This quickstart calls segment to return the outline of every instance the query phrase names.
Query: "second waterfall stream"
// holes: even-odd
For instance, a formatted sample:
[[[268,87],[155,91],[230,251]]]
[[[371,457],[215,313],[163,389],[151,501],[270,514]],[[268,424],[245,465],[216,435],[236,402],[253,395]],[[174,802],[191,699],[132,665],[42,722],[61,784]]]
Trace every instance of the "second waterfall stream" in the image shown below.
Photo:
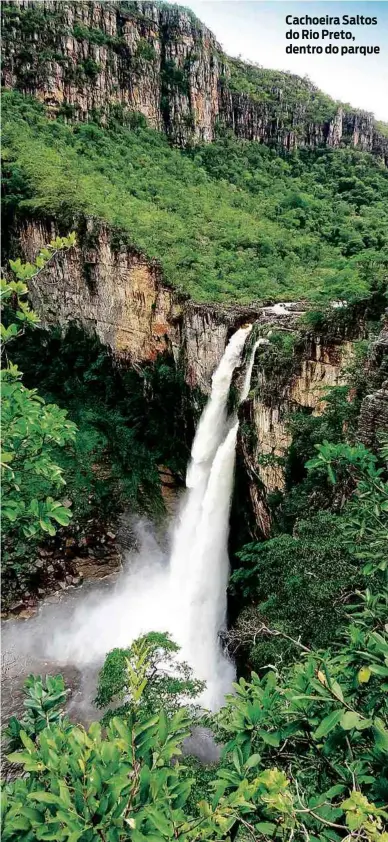
[[[196,430],[186,481],[186,491],[172,529],[171,550],[169,559],[159,546],[150,527],[140,528],[138,551],[132,553],[115,588],[94,593],[78,594],[71,616],[57,612],[51,635],[43,623],[34,636],[29,630],[27,645],[36,652],[43,649],[44,656],[61,664],[73,664],[84,670],[90,665],[100,665],[108,651],[116,647],[128,647],[135,638],[150,631],[168,632],[181,648],[181,657],[190,664],[196,677],[206,682],[206,688],[200,701],[203,706],[213,710],[221,706],[234,678],[234,666],[223,652],[218,635],[226,624],[227,590],[229,570],[228,547],[229,517],[232,494],[238,421],[236,413],[228,416],[228,397],[234,371],[241,362],[244,346],[251,328],[240,328],[231,338],[218,367],[213,376],[211,393]],[[257,343],[252,349],[248,362],[240,399],[247,397]]]

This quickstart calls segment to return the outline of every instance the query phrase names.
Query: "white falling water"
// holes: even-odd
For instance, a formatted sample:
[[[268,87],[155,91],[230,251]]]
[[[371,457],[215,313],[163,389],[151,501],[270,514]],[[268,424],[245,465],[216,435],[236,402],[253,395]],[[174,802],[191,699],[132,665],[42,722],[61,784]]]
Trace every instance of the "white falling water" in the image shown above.
[[[175,526],[173,537],[172,551],[170,564],[172,585],[182,596],[182,591],[189,594],[192,588],[192,582],[197,580],[197,546],[202,528],[208,528],[210,524],[203,524],[203,509],[204,497],[215,456],[228,431],[227,418],[227,402],[233,373],[240,360],[247,336],[251,328],[237,330],[233,335],[213,376],[211,395],[203,412],[196,431],[186,478],[187,495]]]
[[[257,348],[261,345],[265,344],[269,344],[269,340],[262,337],[257,340],[252,349],[249,361],[247,367],[244,379],[243,385],[240,396],[240,403],[246,400],[249,394],[252,374],[255,358]]]
[[[206,690],[200,702],[211,710],[219,707],[234,678],[234,666],[223,653],[218,636],[226,620],[226,595],[229,567],[227,548],[238,422],[236,414],[227,418],[227,403],[233,372],[240,363],[244,345],[251,328],[237,330],[232,337],[213,377],[211,394],[197,428],[187,475],[187,492],[174,527],[170,560],[166,558],[149,529],[140,527],[141,547],[115,587],[88,594],[81,591],[75,595],[75,603],[52,606],[55,619],[46,621],[47,611],[26,625],[24,635],[18,634],[19,642],[34,655],[53,660],[58,664],[70,664],[86,669],[89,665],[100,664],[107,652],[116,647],[128,647],[134,638],[150,631],[170,631],[172,638],[182,647],[182,656],[192,667],[196,676],[206,682]],[[255,351],[260,339],[251,353],[241,395],[248,395]]]
[[[238,421],[227,419],[227,403],[233,372],[240,361],[245,342],[251,327],[237,330],[232,337],[213,377],[211,394],[196,431],[186,482],[188,490],[184,505],[176,525],[170,566],[171,590],[179,607],[181,622],[179,637],[183,652],[198,677],[206,681],[207,687],[205,698],[207,706],[213,709],[220,705],[233,679],[233,666],[224,656],[217,636],[224,625],[226,617],[226,593],[229,569],[227,546],[229,527],[229,514],[232,491]]]

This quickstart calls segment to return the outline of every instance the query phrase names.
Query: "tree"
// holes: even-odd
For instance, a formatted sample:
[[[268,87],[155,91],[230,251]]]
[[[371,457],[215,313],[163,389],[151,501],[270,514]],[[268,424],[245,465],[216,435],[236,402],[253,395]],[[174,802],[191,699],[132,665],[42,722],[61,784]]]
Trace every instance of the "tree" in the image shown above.
[[[229,838],[231,829],[245,823],[244,814],[254,816],[257,808],[266,816],[279,818],[285,827],[293,827],[292,800],[285,774],[274,769],[256,774],[257,757],[241,766],[231,785],[216,776],[209,799],[198,804],[195,816],[190,814],[186,807],[194,780],[181,757],[181,743],[189,734],[193,721],[186,707],[166,711],[158,705],[150,718],[142,701],[148,683],[152,681],[152,648],[145,648],[144,640],[133,643],[131,668],[128,672],[128,688],[130,701],[125,718],[113,717],[104,733],[99,723],[93,723],[87,732],[82,726],[75,726],[54,714],[49,725],[35,734],[20,730],[19,735],[24,750],[10,754],[8,759],[23,766],[26,775],[6,786],[3,791],[2,836],[5,842],[27,842],[35,839],[59,842],[120,842],[124,840],[158,842],[177,839],[183,842]],[[55,693],[56,687],[52,686],[53,708],[56,704]],[[62,687],[58,689],[62,701]]]
[[[26,389],[22,382],[22,376],[17,367],[7,360],[6,367],[2,369],[2,449],[1,456],[3,533],[11,532],[30,538],[42,532],[54,535],[58,524],[66,527],[71,517],[69,509],[52,496],[65,484],[61,470],[55,463],[52,457],[53,445],[63,447],[74,440],[77,427],[67,419],[67,413],[54,404],[47,404],[38,394],[36,389]],[[1,279],[1,298],[4,323],[0,326],[3,346],[24,333],[26,325],[37,325],[38,318],[25,299],[28,293],[26,281],[36,276],[59,251],[73,246],[75,242],[75,233],[66,238],[58,237],[39,253],[34,264],[22,264],[20,259],[9,262],[16,280]]]
[[[100,672],[95,702],[98,708],[105,709],[109,704],[124,701],[123,705],[113,710],[109,709],[104,716],[104,722],[109,721],[114,714],[125,715],[133,705],[140,704],[148,716],[159,708],[170,711],[177,710],[184,702],[197,697],[204,688],[204,683],[195,679],[188,664],[178,658],[179,646],[170,638],[169,634],[151,632],[134,641],[128,649],[113,649],[106,657],[103,667]]]
[[[330,485],[338,490],[337,495],[344,509],[345,517],[342,522],[342,528],[348,548],[356,558],[365,560],[364,573],[368,574],[375,572],[376,568],[388,575],[388,489],[387,474],[388,458],[387,437],[381,433],[379,454],[375,455],[361,444],[352,447],[345,443],[335,444],[326,441],[320,445],[316,445],[317,455],[306,463],[307,471],[315,477],[325,477]],[[349,489],[355,491],[349,500]]]
[[[380,612],[361,604],[359,617],[349,631],[345,644],[337,642],[332,653],[311,652],[283,676],[270,671],[262,680],[253,672],[250,683],[241,679],[213,722],[225,744],[220,765],[215,770],[201,802],[188,808],[195,772],[181,758],[181,744],[196,721],[185,707],[165,711],[157,702],[150,717],[142,696],[155,677],[142,640],[132,646],[132,664],[128,676],[129,703],[124,717],[113,716],[105,732],[94,722],[87,731],[62,717],[63,687],[58,677],[53,683],[29,680],[26,690],[34,703],[34,716],[28,715],[28,730],[17,731],[23,748],[7,758],[23,767],[24,776],[3,787],[2,831],[5,842],[31,842],[36,839],[60,842],[142,842],[218,840],[263,840],[326,842],[388,842],[384,827],[388,814],[384,806],[388,734],[384,722],[384,688],[388,667],[384,667],[387,645],[375,628],[383,620]]]

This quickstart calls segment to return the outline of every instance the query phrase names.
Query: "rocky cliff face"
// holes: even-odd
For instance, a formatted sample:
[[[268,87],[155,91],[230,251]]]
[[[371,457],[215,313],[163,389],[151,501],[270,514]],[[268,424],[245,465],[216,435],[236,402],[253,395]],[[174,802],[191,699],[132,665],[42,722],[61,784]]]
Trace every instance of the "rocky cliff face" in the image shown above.
[[[280,380],[261,368],[260,361],[260,348],[257,357],[256,384],[249,408],[249,420],[255,435],[255,442],[249,457],[256,467],[257,475],[268,492],[284,489],[284,474],[283,461],[287,450],[291,443],[291,436],[286,425],[289,414],[302,409],[307,413],[320,415],[324,407],[323,394],[330,387],[341,385],[347,383],[346,370],[353,356],[353,341],[337,340],[314,336],[307,336],[299,347],[291,369]]]
[[[183,145],[191,141],[212,141],[219,123],[231,129],[240,137],[282,146],[288,149],[305,146],[349,144],[373,152],[383,160],[388,161],[388,140],[375,129],[372,114],[341,108],[330,116],[312,115],[310,106],[315,96],[314,89],[306,89],[300,101],[290,100],[286,82],[274,84],[262,98],[239,91],[231,78],[231,65],[210,31],[200,23],[190,11],[171,6],[156,5],[150,2],[97,2],[45,0],[15,0],[3,6],[3,81],[5,85],[39,97],[56,114],[60,113],[67,119],[107,119],[112,114],[122,118],[134,112],[142,113],[152,127],[165,131],[176,144]]]
[[[331,119],[314,121],[308,116],[305,104],[292,105],[285,100],[282,91],[275,92],[275,99],[272,104],[255,102],[247,94],[230,91],[227,87],[221,87],[221,105],[219,109],[219,118],[226,128],[232,128],[236,135],[244,139],[257,141],[291,150],[297,148],[327,146],[335,148],[345,145],[353,146],[362,150],[372,152],[387,164],[388,160],[388,140],[375,129],[373,116],[367,112],[347,111],[341,106]]]
[[[160,353],[177,349],[180,343],[180,331],[179,326],[180,306],[172,291],[161,282],[159,269],[134,250],[114,245],[111,231],[89,219],[82,240],[78,234],[78,246],[66,253],[60,254],[29,285],[31,302],[46,326],[56,324],[63,326],[75,320],[88,331],[95,332],[103,344],[109,347],[117,357],[135,363],[153,360]],[[53,222],[22,222],[18,230],[23,255],[27,260],[34,258],[38,250],[58,234]]]
[[[218,84],[224,68],[219,56],[220,50],[213,36],[190,12],[148,3],[54,2],[47,0],[38,3],[19,0],[10,4],[4,12],[4,50],[3,79],[6,87],[13,87],[36,96],[45,102],[53,112],[81,120],[99,118],[103,120],[112,112],[118,116],[131,112],[140,112],[153,128],[166,131],[179,145],[191,138],[211,140],[218,115]]]
[[[157,266],[129,247],[117,242],[115,233],[90,218],[78,231],[78,245],[66,253],[60,253],[30,284],[31,303],[40,315],[44,325],[78,323],[90,332],[95,332],[116,358],[134,365],[150,362],[163,352],[173,354],[186,373],[187,382],[207,395],[211,384],[211,375],[221,359],[229,336],[240,326],[249,322],[264,335],[273,330],[296,335],[299,342],[283,371],[275,371],[263,359],[267,345],[257,348],[250,395],[241,408],[241,421],[238,451],[245,474],[245,492],[249,498],[253,515],[254,537],[269,536],[271,528],[271,518],[266,499],[269,492],[284,489],[283,459],[291,442],[286,420],[289,414],[301,409],[308,413],[320,414],[324,407],[322,396],[326,388],[346,383],[346,370],[353,355],[353,339],[363,335],[363,324],[359,325],[358,334],[347,338],[298,334],[298,323],[304,307],[296,303],[263,307],[227,307],[195,304],[185,299],[164,284]],[[386,383],[364,399],[360,415],[359,439],[369,446],[376,446],[376,432],[388,428],[388,393]],[[23,258],[32,259],[43,245],[57,235],[58,231],[53,221],[24,220],[15,226],[14,234],[19,241]],[[385,326],[374,347],[372,365],[382,370],[387,361],[387,331]]]
[[[183,365],[188,383],[205,393],[209,392],[212,374],[222,356],[229,335],[240,325],[257,317],[259,310],[249,307],[229,307],[197,305],[183,297],[163,282],[158,266],[141,254],[117,241],[115,232],[93,219],[88,219],[78,229],[76,246],[68,252],[58,254],[46,269],[29,282],[31,303],[40,316],[44,326],[59,324],[64,328],[71,322],[76,322],[89,332],[94,332],[118,359],[134,364],[153,361],[159,353],[169,352]],[[23,259],[32,260],[43,246],[59,233],[54,221],[23,220],[15,224],[13,235],[19,244]]]
[[[374,368],[379,370],[381,379],[386,378],[381,384],[381,388],[373,391],[364,398],[361,408],[358,427],[358,436],[360,441],[368,447],[375,447],[379,445],[378,438],[379,433],[388,431],[388,309],[385,314],[384,323],[380,335],[372,346],[371,363]]]

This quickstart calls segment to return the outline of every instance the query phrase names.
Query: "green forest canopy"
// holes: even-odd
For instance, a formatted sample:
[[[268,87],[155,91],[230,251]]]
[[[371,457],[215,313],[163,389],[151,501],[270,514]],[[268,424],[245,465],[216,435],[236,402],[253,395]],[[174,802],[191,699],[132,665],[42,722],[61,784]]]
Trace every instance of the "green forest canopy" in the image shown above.
[[[388,172],[369,154],[347,148],[336,150],[300,151],[286,157],[261,144],[238,140],[228,134],[211,144],[198,146],[186,152],[171,148],[163,135],[146,127],[143,117],[130,127],[112,123],[108,129],[93,123],[70,126],[45,116],[44,106],[17,93],[4,94],[5,207],[15,211],[56,216],[64,225],[78,215],[91,215],[121,229],[125,240],[159,262],[167,282],[190,294],[197,301],[242,302],[306,298],[320,302],[338,298],[362,298],[384,284],[388,262]]]

